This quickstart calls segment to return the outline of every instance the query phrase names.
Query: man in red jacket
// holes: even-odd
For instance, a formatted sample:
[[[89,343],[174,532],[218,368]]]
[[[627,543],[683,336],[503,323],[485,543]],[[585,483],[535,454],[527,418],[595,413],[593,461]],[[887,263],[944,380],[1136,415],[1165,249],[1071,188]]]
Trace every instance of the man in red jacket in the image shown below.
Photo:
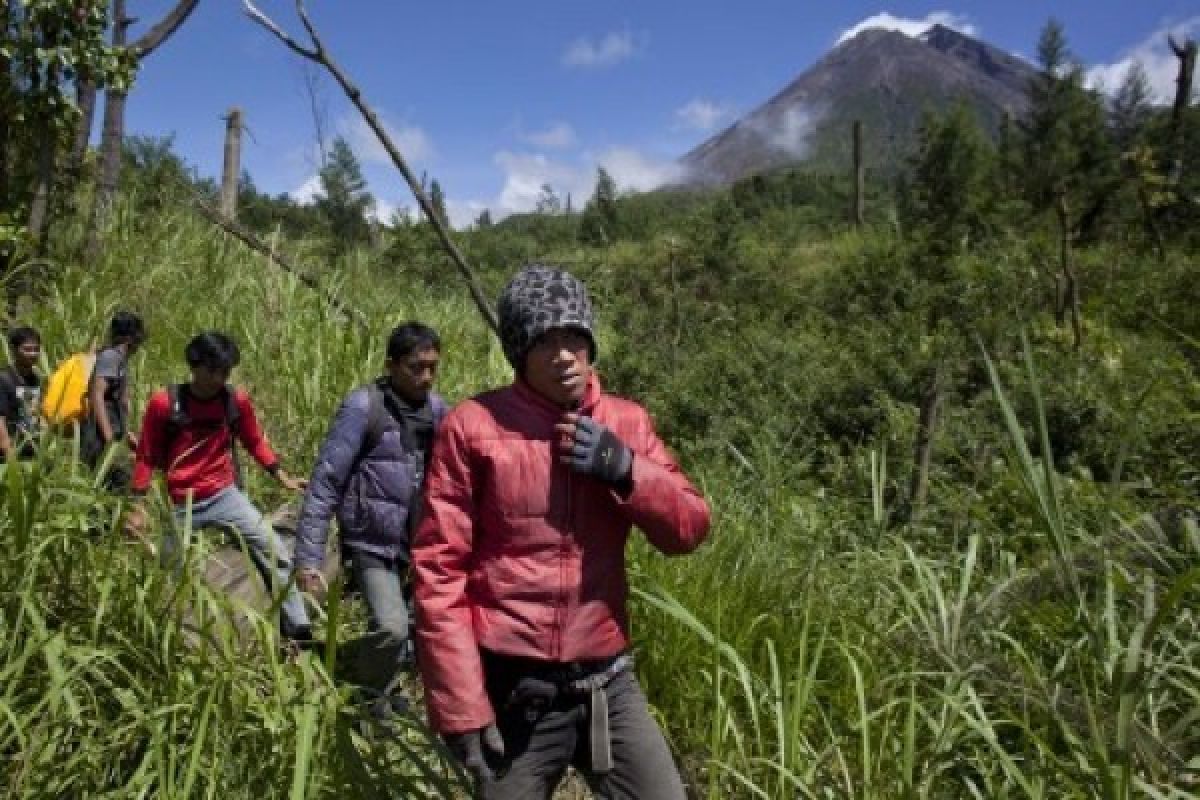
[[[569,764],[578,768],[601,797],[684,800],[680,776],[631,669],[624,550],[634,525],[664,554],[688,554],[704,540],[710,523],[707,505],[670,456],[640,405],[603,392],[592,366],[596,354],[591,303],[582,282],[557,267],[534,265],[523,269],[504,290],[499,305],[502,344],[517,376],[511,386],[477,396],[452,410],[439,429],[427,473],[425,515],[411,544],[416,588],[418,655],[431,723],[476,778],[483,798],[548,798]]]
[[[239,360],[238,345],[222,332],[206,332],[193,337],[184,353],[191,371],[190,382],[154,392],[147,404],[137,448],[131,489],[134,496],[146,496],[155,470],[164,470],[176,526],[182,527],[190,517],[192,529],[215,527],[238,534],[265,583],[274,590],[289,586],[281,608],[281,631],[286,638],[302,642],[311,640],[310,622],[300,593],[290,585],[291,559],[267,521],[241,489],[235,448],[237,440],[263,468],[288,490],[301,491],[306,482],[291,477],[282,469],[257,420],[253,405],[247,393],[227,385],[232,370]],[[139,502],[129,514],[125,526],[139,535],[147,524],[144,508]],[[172,532],[164,540],[164,555],[169,562],[177,557],[178,539]]]

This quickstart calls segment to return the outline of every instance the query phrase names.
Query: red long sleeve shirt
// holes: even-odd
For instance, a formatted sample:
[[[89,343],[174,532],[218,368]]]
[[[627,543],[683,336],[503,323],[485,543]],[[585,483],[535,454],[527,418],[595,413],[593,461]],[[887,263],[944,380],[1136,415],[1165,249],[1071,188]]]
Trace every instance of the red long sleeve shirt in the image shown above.
[[[131,488],[136,492],[146,492],[156,469],[162,469],[166,474],[168,491],[173,503],[184,503],[190,491],[195,502],[213,496],[236,482],[224,397],[220,394],[206,401],[190,397],[184,401],[189,423],[178,430],[172,440],[169,433],[170,403],[167,389],[154,392],[147,404],[137,449]],[[240,412],[236,434],[244,449],[264,468],[273,469],[278,461],[257,420],[252,403],[247,394],[239,389],[233,393]]]

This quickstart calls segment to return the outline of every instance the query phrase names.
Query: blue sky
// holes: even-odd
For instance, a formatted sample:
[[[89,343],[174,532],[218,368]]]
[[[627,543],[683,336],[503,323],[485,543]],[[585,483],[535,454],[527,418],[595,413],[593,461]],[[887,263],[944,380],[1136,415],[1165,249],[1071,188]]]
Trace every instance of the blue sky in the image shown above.
[[[672,177],[674,159],[773,95],[848,33],[865,24],[917,32],[937,20],[1019,54],[1032,55],[1039,30],[1051,14],[1063,21],[1073,51],[1097,79],[1113,85],[1133,57],[1145,61],[1156,88],[1170,92],[1174,61],[1165,48],[1166,29],[1200,34],[1200,11],[1195,0],[1036,2],[885,3],[784,0],[595,1],[407,2],[400,0],[308,0],[308,8],[327,45],[387,123],[413,167],[441,180],[456,222],[465,223],[486,206],[501,214],[530,208],[543,182],[581,202],[590,193],[597,164],[605,164],[622,188],[648,189]],[[249,131],[243,162],[261,189],[310,197],[316,169],[316,140],[302,61],[243,15],[240,0],[204,0],[184,27],[145,62],[130,98],[127,127],[131,133],[175,136],[176,148],[205,175],[219,175],[224,114],[234,104],[245,109]],[[331,79],[321,75],[317,94],[329,127],[346,136],[361,160],[382,215],[414,204],[401,180]],[[174,0],[130,0],[135,36],[173,5]],[[303,33],[290,0],[260,0],[259,7],[298,38]]]

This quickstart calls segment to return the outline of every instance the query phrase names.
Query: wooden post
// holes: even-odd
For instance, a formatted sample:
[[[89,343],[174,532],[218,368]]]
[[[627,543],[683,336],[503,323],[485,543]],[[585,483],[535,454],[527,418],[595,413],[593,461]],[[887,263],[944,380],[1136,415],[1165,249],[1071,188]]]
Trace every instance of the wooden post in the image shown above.
[[[853,200],[853,221],[856,226],[861,228],[865,222],[865,170],[863,162],[862,124],[861,120],[854,120],[852,129],[853,145],[853,161],[854,177]]]
[[[224,147],[224,158],[221,189],[219,203],[219,210],[222,216],[233,222],[237,217],[237,203],[239,179],[241,171],[240,163],[241,136],[243,124],[243,113],[240,108],[232,107],[225,119],[227,123]]]
[[[1195,40],[1187,39],[1181,44],[1172,36],[1168,36],[1169,45],[1179,62],[1176,91],[1171,115],[1169,141],[1172,150],[1168,175],[1170,185],[1177,185],[1181,179],[1183,171],[1184,115],[1190,101],[1197,58],[1197,44]]]

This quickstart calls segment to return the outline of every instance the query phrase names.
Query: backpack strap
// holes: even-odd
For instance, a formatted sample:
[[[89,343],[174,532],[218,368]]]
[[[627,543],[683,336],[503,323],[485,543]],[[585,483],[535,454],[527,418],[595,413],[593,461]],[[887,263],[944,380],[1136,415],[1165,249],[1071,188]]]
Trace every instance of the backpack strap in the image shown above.
[[[386,407],[382,388],[376,381],[366,386],[368,397],[368,425],[359,452],[358,462],[362,460],[378,446],[384,434],[390,427],[389,421],[390,415]]]
[[[178,436],[181,431],[190,421],[184,405],[184,397],[186,390],[186,384],[169,384],[167,388],[168,402],[168,443]]]
[[[234,472],[235,486],[241,490],[243,484],[242,472],[237,445],[237,440],[240,429],[241,411],[237,401],[235,390],[232,385],[226,384],[222,391],[224,395],[225,419],[229,435],[229,446]]]

